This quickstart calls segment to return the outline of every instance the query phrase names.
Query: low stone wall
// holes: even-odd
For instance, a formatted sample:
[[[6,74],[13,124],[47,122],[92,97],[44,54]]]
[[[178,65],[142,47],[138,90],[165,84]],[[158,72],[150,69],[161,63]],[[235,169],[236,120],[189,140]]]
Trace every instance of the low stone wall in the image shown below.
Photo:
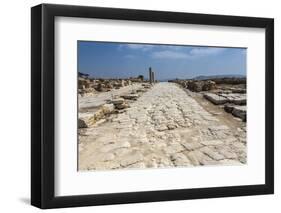
[[[223,104],[230,103],[237,105],[246,105],[246,94],[234,93],[228,94],[222,93],[218,94],[212,93],[206,93],[202,96],[214,104],[219,105]]]
[[[230,84],[234,85],[239,84],[246,84],[246,78],[238,78],[235,77],[231,78],[220,78],[212,79],[212,81],[213,81],[217,84]]]
[[[216,94],[211,93],[207,93],[202,96],[214,104],[219,105],[224,104],[228,102],[228,99],[222,96],[220,96]]]
[[[185,80],[180,79],[174,80],[169,81],[172,82],[180,84],[181,86],[194,92],[208,91],[216,89],[228,89],[237,93],[246,93],[246,78],[216,78],[218,79],[200,80],[191,80],[193,79]],[[235,85],[240,85],[245,85],[244,88],[237,88],[233,86]],[[230,85],[228,87],[224,86],[226,85]],[[223,86],[220,85],[223,84]],[[230,86],[231,84],[232,86],[232,87]]]
[[[122,87],[130,85],[137,82],[139,83],[143,82],[142,79],[137,78],[123,79],[93,79],[81,77],[79,77],[78,80],[78,94],[83,97],[84,96],[89,96],[99,92],[105,92],[109,91],[113,89],[118,89]]]
[[[207,91],[212,90],[216,88],[216,83],[210,80],[203,81],[189,80],[176,80],[172,81],[172,82],[180,84],[181,86],[194,92],[196,92]]]

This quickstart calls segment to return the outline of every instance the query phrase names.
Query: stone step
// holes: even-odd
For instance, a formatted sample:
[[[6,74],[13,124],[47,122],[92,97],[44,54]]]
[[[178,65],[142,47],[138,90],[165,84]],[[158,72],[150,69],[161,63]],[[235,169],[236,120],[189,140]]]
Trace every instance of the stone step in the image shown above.
[[[92,126],[100,120],[100,119],[104,118],[104,116],[109,114],[113,112],[115,108],[113,104],[104,104],[103,106],[98,109],[94,111],[88,112],[81,112],[79,113],[78,124],[78,128],[87,128]]]
[[[217,95],[212,93],[206,93],[204,94],[204,98],[205,98],[210,101],[214,104],[219,105],[224,104],[228,102],[228,99],[222,96]]]
[[[240,118],[245,122],[246,120],[247,111],[247,107],[245,106],[239,106],[230,104],[226,104],[224,107],[224,110],[229,113],[230,113],[234,116]]]

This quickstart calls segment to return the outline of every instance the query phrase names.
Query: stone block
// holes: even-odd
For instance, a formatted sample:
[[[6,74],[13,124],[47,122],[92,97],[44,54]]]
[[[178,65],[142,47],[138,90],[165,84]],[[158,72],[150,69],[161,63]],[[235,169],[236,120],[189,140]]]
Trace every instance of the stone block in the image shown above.
[[[228,99],[224,97],[211,93],[205,93],[204,95],[204,99],[205,98],[210,101],[214,104],[219,105],[224,104],[228,102]]]
[[[235,117],[239,117],[240,118],[244,121],[246,121],[246,106],[234,106],[232,113]]]
[[[126,95],[122,95],[121,97],[125,99],[132,100],[138,100],[136,99],[140,96],[137,94],[128,94]]]
[[[113,99],[112,98],[111,103],[115,105],[122,104],[124,103],[124,98],[115,98],[117,99]]]

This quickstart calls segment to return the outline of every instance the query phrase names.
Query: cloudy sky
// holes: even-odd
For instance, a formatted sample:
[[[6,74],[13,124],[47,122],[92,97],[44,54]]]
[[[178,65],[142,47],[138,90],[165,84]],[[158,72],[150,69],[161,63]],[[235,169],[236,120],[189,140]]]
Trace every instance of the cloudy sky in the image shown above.
[[[148,69],[150,66],[155,73],[157,80],[164,80],[178,78],[192,78],[201,75],[224,75],[233,74],[246,75],[246,49],[240,48],[222,48],[212,47],[192,46],[160,45],[136,44],[121,43],[101,42],[78,41],[78,71],[84,73],[90,74],[90,76],[100,78],[122,78],[141,75],[148,77]]]

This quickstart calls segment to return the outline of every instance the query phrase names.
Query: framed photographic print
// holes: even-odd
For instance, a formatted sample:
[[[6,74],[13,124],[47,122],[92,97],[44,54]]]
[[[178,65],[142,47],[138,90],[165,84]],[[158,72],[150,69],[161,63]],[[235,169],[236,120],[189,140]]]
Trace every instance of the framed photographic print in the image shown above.
[[[43,4],[31,8],[31,21],[32,57],[31,70],[32,81],[31,200],[32,205],[42,208],[52,208],[191,199],[267,194],[272,194],[274,190],[274,25],[273,19],[248,17],[107,8]]]

